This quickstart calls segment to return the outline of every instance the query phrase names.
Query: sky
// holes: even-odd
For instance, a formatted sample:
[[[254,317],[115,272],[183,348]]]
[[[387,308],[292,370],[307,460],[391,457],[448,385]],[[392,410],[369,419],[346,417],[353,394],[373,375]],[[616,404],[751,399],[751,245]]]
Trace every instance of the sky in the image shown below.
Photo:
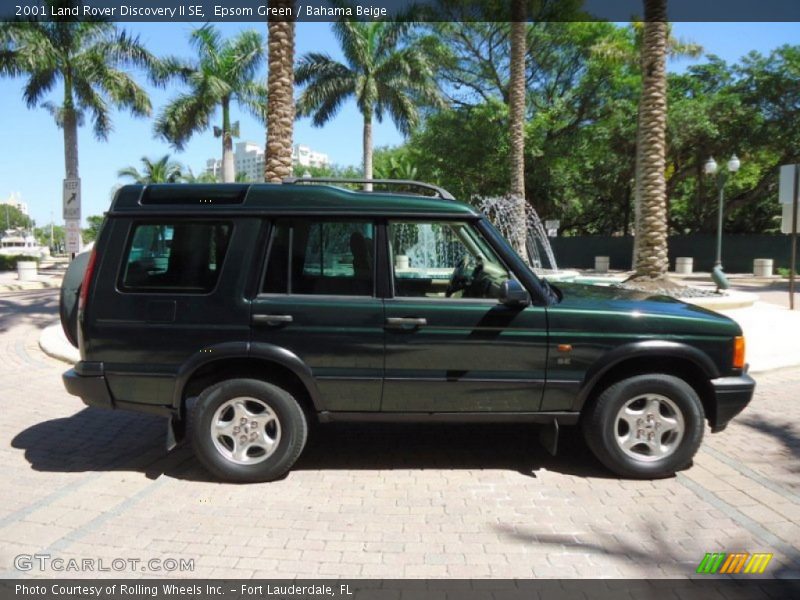
[[[63,135],[44,108],[28,109],[22,100],[23,79],[0,79],[0,128],[5,142],[0,157],[0,200],[16,192],[28,205],[30,214],[39,226],[55,221],[61,225],[61,187],[64,174]],[[136,119],[125,113],[114,112],[113,117],[114,130],[106,143],[94,139],[90,126],[79,131],[79,151],[84,223],[86,216],[100,214],[107,209],[113,188],[123,182],[117,175],[118,170],[131,165],[139,168],[142,155],[157,159],[167,153],[197,173],[203,170],[207,159],[221,157],[221,142],[209,131],[194,136],[182,152],[175,152],[165,141],[154,138],[151,119]],[[715,54],[733,63],[753,49],[764,54],[783,44],[800,44],[800,23],[674,23],[673,35],[700,44],[707,53]],[[327,154],[338,165],[358,165],[361,161],[361,117],[352,100],[323,128],[314,128],[306,117],[295,124],[295,141]],[[138,35],[143,43],[157,55],[191,56],[186,36],[195,25],[187,23],[125,23],[125,28]],[[296,31],[296,58],[310,51],[325,52],[341,60],[341,54],[328,23],[298,23]],[[241,141],[253,141],[264,145],[265,129],[252,118],[234,108],[233,118],[240,121]],[[404,141],[389,119],[374,125],[374,146],[397,145]],[[155,89],[147,85],[155,115],[178,92],[177,88]],[[248,23],[217,23],[224,35],[233,35],[241,29],[255,27]],[[670,63],[671,71],[682,71],[698,60],[681,59]],[[49,96],[57,102],[62,91],[56,87]],[[261,78],[267,79],[265,67]]]

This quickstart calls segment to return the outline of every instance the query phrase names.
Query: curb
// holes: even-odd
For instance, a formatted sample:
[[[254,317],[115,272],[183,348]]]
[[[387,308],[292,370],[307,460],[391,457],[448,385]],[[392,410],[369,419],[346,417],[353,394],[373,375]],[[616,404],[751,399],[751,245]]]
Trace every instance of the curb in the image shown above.
[[[67,363],[73,365],[80,360],[80,351],[69,343],[64,334],[60,323],[56,323],[44,328],[41,333],[38,342],[40,349],[49,356]]]
[[[760,299],[756,293],[748,292],[732,291],[723,296],[707,296],[680,298],[685,302],[716,311],[742,308],[746,308],[752,306]]]

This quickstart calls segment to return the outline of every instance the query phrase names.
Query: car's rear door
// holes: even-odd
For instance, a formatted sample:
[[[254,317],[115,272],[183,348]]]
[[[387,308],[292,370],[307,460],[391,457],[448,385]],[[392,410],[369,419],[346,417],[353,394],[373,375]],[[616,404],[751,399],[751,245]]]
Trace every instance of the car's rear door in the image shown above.
[[[384,350],[384,301],[376,295],[375,258],[375,224],[371,219],[357,218],[298,217],[278,219],[272,224],[265,270],[259,292],[253,301],[251,319],[253,347],[260,345],[288,350],[310,368],[320,394],[322,409],[330,411],[378,411],[380,407]]]

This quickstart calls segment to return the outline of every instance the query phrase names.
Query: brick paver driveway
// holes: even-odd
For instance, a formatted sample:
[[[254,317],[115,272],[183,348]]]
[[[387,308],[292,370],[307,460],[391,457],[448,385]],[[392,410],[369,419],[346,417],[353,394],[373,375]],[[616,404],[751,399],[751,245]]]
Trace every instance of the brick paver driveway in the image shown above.
[[[184,447],[168,454],[163,449],[164,421],[146,416],[88,409],[63,391],[59,375],[66,366],[43,355],[36,346],[40,328],[55,318],[57,299],[54,290],[0,296],[0,473],[0,575],[19,576],[13,565],[15,555],[43,553],[55,558],[102,559],[195,559],[195,576],[262,577],[310,576],[413,577],[600,577],[691,576],[705,552],[775,552],[768,575],[797,574],[800,546],[800,368],[760,376],[756,401],[722,435],[708,435],[692,469],[664,481],[620,481],[602,469],[574,433],[564,440],[562,455],[552,459],[539,447],[529,426],[325,426],[316,430],[297,468],[282,481],[257,486],[213,483]],[[77,576],[48,569],[29,574]],[[124,576],[182,574],[133,571]]]

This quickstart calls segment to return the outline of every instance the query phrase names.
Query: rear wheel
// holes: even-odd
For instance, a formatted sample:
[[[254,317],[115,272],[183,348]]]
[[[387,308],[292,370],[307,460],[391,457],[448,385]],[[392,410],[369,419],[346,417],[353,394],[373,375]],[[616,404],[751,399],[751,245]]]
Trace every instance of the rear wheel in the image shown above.
[[[306,442],[308,427],[304,413],[294,397],[281,388],[259,380],[249,379],[231,379],[210,387],[201,393],[191,413],[191,435],[194,448],[199,460],[213,474],[223,480],[241,482],[273,481],[288,472],[302,452]]]
[[[659,478],[673,475],[676,471],[689,466],[702,440],[704,427],[704,416],[702,404],[694,389],[684,380],[671,375],[654,374],[631,377],[618,382],[606,389],[588,409],[583,420],[583,432],[588,445],[602,463],[617,474],[633,478]]]

